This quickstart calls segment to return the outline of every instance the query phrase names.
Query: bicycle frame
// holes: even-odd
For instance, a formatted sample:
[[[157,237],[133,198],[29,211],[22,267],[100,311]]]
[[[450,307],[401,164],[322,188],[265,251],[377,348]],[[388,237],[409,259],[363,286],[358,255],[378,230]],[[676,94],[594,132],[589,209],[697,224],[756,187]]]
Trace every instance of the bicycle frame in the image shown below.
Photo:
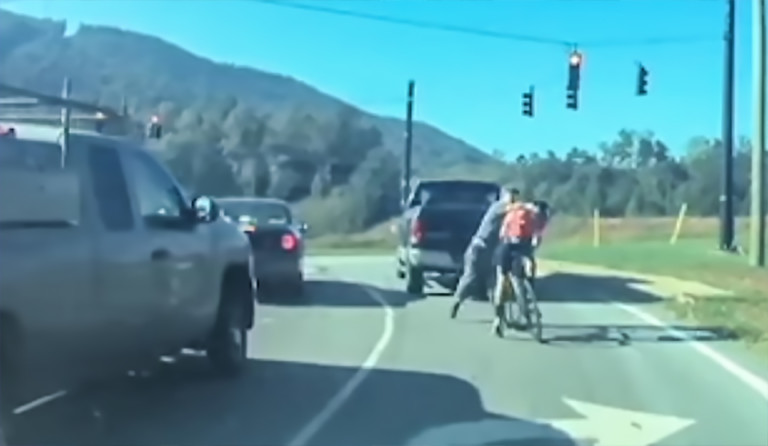
[[[542,334],[541,313],[538,308],[538,302],[534,292],[530,275],[528,273],[532,266],[532,260],[526,256],[518,256],[514,261],[512,271],[504,276],[502,284],[501,295],[498,304],[504,306],[513,304],[517,304],[530,329],[534,329],[534,336],[539,342],[543,342]],[[507,306],[504,312],[507,327],[512,325],[512,309]],[[517,293],[521,293],[520,297]]]

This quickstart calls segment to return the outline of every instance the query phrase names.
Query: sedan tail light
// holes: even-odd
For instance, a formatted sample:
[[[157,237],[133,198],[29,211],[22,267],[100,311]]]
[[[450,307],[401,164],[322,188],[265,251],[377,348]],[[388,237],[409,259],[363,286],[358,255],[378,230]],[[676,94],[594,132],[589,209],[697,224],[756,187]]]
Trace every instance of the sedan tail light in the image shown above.
[[[298,245],[298,240],[296,236],[292,234],[286,234],[281,237],[281,246],[284,250],[288,251],[292,251],[296,249]]]

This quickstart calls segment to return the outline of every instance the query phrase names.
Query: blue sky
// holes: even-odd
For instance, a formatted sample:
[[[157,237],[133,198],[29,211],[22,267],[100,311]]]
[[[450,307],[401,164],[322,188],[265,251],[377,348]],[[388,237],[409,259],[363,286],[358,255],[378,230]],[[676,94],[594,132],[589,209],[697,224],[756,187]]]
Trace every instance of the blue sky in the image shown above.
[[[624,127],[653,131],[676,151],[682,151],[690,137],[697,135],[717,137],[721,134],[725,0],[299,0],[295,3],[501,32],[545,37],[557,40],[580,42],[584,57],[579,112],[565,109],[568,47],[439,31],[265,4],[254,0],[101,0],[5,0],[4,8],[29,15],[67,20],[71,23],[103,24],[156,35],[205,57],[290,75],[369,111],[403,117],[406,82],[410,78],[417,80],[416,118],[433,124],[485,150],[498,149],[511,154],[536,150],[564,151],[574,146],[592,148]],[[751,1],[737,0],[737,135],[751,132]],[[536,117],[532,120],[521,115],[521,93],[532,84],[536,86]],[[634,97],[637,61],[649,68],[649,96]],[[664,37],[700,37],[701,40],[654,45],[630,44]]]

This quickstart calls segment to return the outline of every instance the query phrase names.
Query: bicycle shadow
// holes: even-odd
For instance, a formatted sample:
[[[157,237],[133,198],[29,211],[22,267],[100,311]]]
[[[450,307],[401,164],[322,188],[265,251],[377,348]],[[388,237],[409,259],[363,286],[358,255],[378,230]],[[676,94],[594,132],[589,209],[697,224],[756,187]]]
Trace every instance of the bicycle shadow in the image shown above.
[[[740,339],[738,333],[725,327],[709,326],[693,326],[677,325],[661,327],[647,324],[548,324],[543,324],[546,342],[551,345],[577,344],[614,344],[618,346],[628,346],[634,343],[671,343],[697,341],[704,342],[734,341]]]

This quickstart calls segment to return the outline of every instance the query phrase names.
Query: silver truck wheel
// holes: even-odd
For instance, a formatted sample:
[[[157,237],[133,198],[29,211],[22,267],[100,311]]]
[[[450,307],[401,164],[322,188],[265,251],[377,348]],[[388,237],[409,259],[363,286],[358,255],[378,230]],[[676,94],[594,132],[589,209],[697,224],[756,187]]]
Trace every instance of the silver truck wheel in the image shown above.
[[[226,375],[233,375],[241,371],[247,360],[248,334],[245,326],[244,307],[239,298],[235,297],[225,301],[220,310],[219,318],[211,336],[207,353],[209,359],[215,370]]]

